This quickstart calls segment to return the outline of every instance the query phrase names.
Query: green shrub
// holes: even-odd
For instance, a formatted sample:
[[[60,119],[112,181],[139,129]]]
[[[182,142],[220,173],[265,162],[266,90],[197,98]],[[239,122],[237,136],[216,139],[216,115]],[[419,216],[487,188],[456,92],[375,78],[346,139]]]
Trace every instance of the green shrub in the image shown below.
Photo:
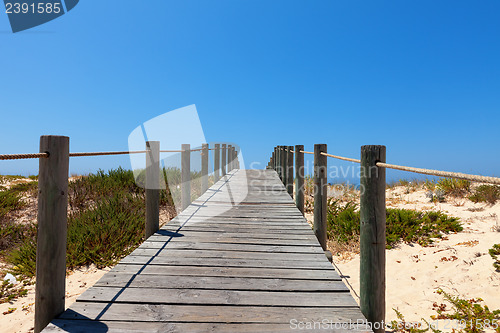
[[[67,267],[71,269],[81,266],[93,264],[100,268],[111,265],[134,250],[143,241],[145,220],[145,190],[136,185],[133,172],[119,168],[105,172],[101,170],[94,174],[79,178],[69,183],[68,199],[70,208],[68,219],[67,248]],[[8,261],[13,267],[13,273],[29,277],[34,276],[36,269],[36,226],[32,225],[26,233],[19,237],[20,243],[19,247],[9,252],[7,256]],[[169,190],[160,190],[160,207],[170,207],[173,203]],[[163,170],[173,178],[176,171]]]
[[[426,246],[432,243],[432,238],[441,238],[443,233],[458,232],[463,230],[458,218],[453,217],[449,217],[443,213],[439,212],[421,212],[403,209],[387,209],[386,226],[387,246],[390,248],[399,241],[412,242],[416,242],[423,246]]]
[[[360,219],[359,212],[356,211],[357,205],[353,202],[349,202],[343,205],[340,200],[328,199],[327,220],[328,225],[327,228],[327,232],[328,238],[339,243],[348,243],[358,238],[359,238],[359,233]]]
[[[92,263],[101,268],[114,264],[120,259],[128,254],[140,244],[144,236],[145,214],[145,207],[143,198],[135,197],[128,193],[118,192],[111,197],[97,203],[97,205],[81,213],[70,216],[68,230],[67,253],[67,267],[71,269]]]
[[[123,191],[138,195],[143,195],[144,190],[136,185],[133,172],[119,167],[120,168],[109,170],[107,173],[102,170],[98,170],[95,174],[91,174],[77,179],[69,183],[68,198],[70,209],[75,210],[83,210],[93,205],[97,202],[114,195],[114,193]]]
[[[12,188],[0,191],[0,256],[4,256],[9,251],[24,241],[28,237],[33,237],[34,234],[32,225],[28,224],[19,224],[9,217],[9,214],[26,206],[26,202],[22,199],[24,186],[18,186],[23,184],[19,184]]]
[[[15,210],[21,209],[21,208],[25,207],[26,203],[22,199],[22,194],[16,191],[9,190],[0,191],[0,220],[4,218],[7,214]]]
[[[500,256],[500,244],[494,244],[492,248],[490,250],[489,248],[489,253],[493,260],[495,260],[493,264],[493,265],[497,272],[500,272],[500,258],[497,257]]]
[[[424,183],[424,187],[428,190],[430,191],[434,191],[436,186],[436,182],[433,180],[426,179]]]
[[[18,175],[0,175],[0,183],[4,183],[19,179],[21,179],[25,178],[25,177]]]
[[[7,258],[7,262],[12,265],[12,268],[8,270],[15,275],[20,275],[24,277],[30,278],[34,276],[36,271],[36,232],[35,236],[30,238],[25,238],[19,248],[16,249],[9,253]]]
[[[436,185],[437,189],[443,190],[445,195],[448,195],[456,197],[462,197],[467,195],[470,191],[471,182],[467,180],[451,178],[443,178],[438,181]]]
[[[476,188],[474,192],[469,198],[472,201],[476,203],[479,202],[486,202],[492,205],[496,203],[500,198],[500,186],[492,185],[481,185]]]
[[[29,182],[24,182],[13,185],[10,189],[11,192],[16,193],[28,195],[32,196],[37,197],[38,191],[38,181],[31,181]]]
[[[392,248],[396,244],[402,241],[410,243],[415,241],[424,247],[432,243],[432,238],[441,238],[443,233],[456,232],[462,231],[463,229],[458,218],[450,217],[440,212],[421,212],[403,209],[392,209],[390,208],[386,210],[386,243],[388,248]],[[339,200],[330,200],[328,202],[327,218],[328,222],[328,236],[330,240],[343,244],[359,239],[360,227],[360,215],[356,208],[356,204],[352,202],[343,205]]]
[[[10,219],[0,219],[0,256],[5,256],[5,254],[11,251],[15,248],[21,244],[27,239],[35,237],[36,233],[36,226],[33,224],[20,224],[16,223]]]
[[[496,310],[490,311],[488,306],[484,305],[484,308],[480,303],[484,302],[481,298],[471,299],[462,299],[456,296],[453,296],[440,289],[436,292],[443,295],[445,300],[451,303],[453,313],[445,313],[445,311],[440,308],[436,309],[438,316],[433,317],[437,319],[453,319],[466,324],[462,332],[474,333],[484,332],[487,325],[488,326],[493,327],[496,322],[498,328],[500,325],[500,310]]]
[[[441,333],[437,320],[454,320],[453,324],[447,323],[454,333],[480,333],[484,332],[488,329],[500,332],[500,310],[489,310],[488,306],[480,304],[484,302],[481,298],[463,299],[457,296],[451,295],[438,288],[437,293],[443,295],[445,301],[451,304],[450,310],[447,303],[440,304],[434,303],[433,309],[437,314],[431,316],[429,321],[422,318],[422,323],[427,324],[419,328],[415,327],[415,323],[406,323],[403,315],[395,309],[396,314],[399,321],[391,321],[393,332],[422,333],[430,330],[434,333]],[[443,328],[445,328],[445,322],[442,322]]]
[[[28,281],[23,281],[23,283],[18,285],[15,285],[6,280],[3,280],[0,284],[0,304],[9,302],[19,297],[25,296],[27,295],[27,291],[24,287],[29,284]]]

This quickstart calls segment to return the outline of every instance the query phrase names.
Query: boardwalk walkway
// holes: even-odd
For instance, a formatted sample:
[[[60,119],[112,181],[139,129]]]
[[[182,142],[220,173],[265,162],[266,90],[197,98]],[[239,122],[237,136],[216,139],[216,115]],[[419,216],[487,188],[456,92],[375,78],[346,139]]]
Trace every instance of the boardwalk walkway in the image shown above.
[[[323,322],[321,332],[347,331],[334,323],[354,323],[364,320],[359,308],[336,272],[325,256],[310,227],[297,209],[273,170],[233,170],[175,218],[123,260],[91,288],[81,295],[72,306],[46,328],[45,332],[293,332]],[[347,330],[366,331],[362,327]]]

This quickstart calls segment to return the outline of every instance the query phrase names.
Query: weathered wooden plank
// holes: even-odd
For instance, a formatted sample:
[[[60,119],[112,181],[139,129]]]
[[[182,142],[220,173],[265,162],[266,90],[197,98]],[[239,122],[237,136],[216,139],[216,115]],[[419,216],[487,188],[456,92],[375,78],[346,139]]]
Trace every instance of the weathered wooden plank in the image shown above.
[[[279,238],[281,240],[286,240],[290,243],[293,243],[297,241],[303,241],[314,244],[315,237],[311,230],[311,232],[307,234],[296,234],[282,233],[278,235],[267,233],[262,233],[255,231],[250,234],[237,232],[221,231],[189,231],[187,230],[171,231],[163,229],[154,234],[154,236],[168,239],[168,237],[173,237],[177,239],[184,238],[194,238],[201,241],[205,239],[214,240],[222,240],[230,238],[233,239],[243,238],[248,239],[271,239],[275,240]]]
[[[325,257],[323,254],[313,253],[283,253],[261,252],[223,251],[225,250],[173,250],[168,248],[162,249],[151,249],[139,248],[133,251],[130,255],[137,256],[145,256],[149,257],[156,256],[174,257],[183,258],[191,257],[194,258],[220,258],[243,259],[257,259],[262,260],[266,259],[283,260],[296,260],[319,261],[325,261]]]
[[[338,274],[333,268],[320,270],[285,268],[262,268],[226,267],[211,267],[189,266],[156,265],[125,264],[121,263],[112,268],[111,272],[118,273],[120,272],[134,274],[148,274],[168,276],[224,276],[229,277],[268,278],[291,279],[324,280],[341,280]]]
[[[76,301],[131,303],[164,304],[192,304],[219,305],[292,306],[305,307],[309,306],[316,307],[357,307],[357,304],[349,293],[341,292],[285,292],[275,291],[271,292],[255,291],[217,290],[183,289],[165,289],[131,288],[97,287],[92,287],[83,293]]]
[[[119,273],[111,273],[103,276],[95,285],[101,287],[114,287],[168,289],[206,289],[239,290],[274,291],[300,291],[317,292],[324,291],[349,292],[343,281],[315,281],[313,285],[310,280],[302,279],[273,279],[253,278],[217,277],[195,276],[197,277],[188,276],[180,278],[176,276],[150,275]]]
[[[247,332],[272,333],[279,332],[295,332],[298,328],[297,323],[293,326],[289,323],[283,324],[235,323],[237,324],[215,323],[169,323],[157,322],[101,321],[77,320],[68,320],[56,319],[47,328],[44,332],[61,332],[84,333],[92,332],[95,333],[114,333],[118,332],[133,333],[156,333],[160,332],[179,333],[195,333],[218,332],[224,333]],[[307,332],[333,332],[337,333],[352,332],[372,332],[364,325],[357,325],[354,323],[351,325],[347,324],[343,325],[330,325],[333,327],[307,329]]]
[[[196,241],[208,243],[219,243],[242,244],[253,244],[272,245],[295,246],[303,246],[318,247],[318,243],[312,240],[300,240],[278,239],[274,238],[270,239],[260,238],[238,238],[226,237],[222,235],[218,237],[207,237],[203,238],[199,237],[196,239],[192,239],[192,241]],[[184,242],[189,241],[189,238],[180,237],[162,236],[156,234],[151,236],[148,240],[148,242],[164,242],[168,241],[170,245],[170,243],[180,242]]]
[[[291,318],[295,318],[305,321],[320,321],[324,319],[334,322],[342,323],[355,322],[359,317],[359,309],[353,308],[342,308],[328,307],[322,308],[294,307],[264,307],[242,306],[218,306],[196,305],[178,305],[174,307],[167,305],[153,305],[117,303],[112,304],[102,303],[77,302],[70,312],[65,313],[58,318],[62,319],[93,320],[130,321],[153,322],[232,323],[263,323],[284,324],[289,323]]]
[[[292,253],[324,253],[320,246],[287,246],[259,244],[248,244],[226,243],[194,242],[171,242],[166,244],[160,240],[158,241],[147,241],[140,245],[139,248],[154,248],[158,249],[163,248],[175,249],[208,250],[227,250],[240,251],[259,252]]]
[[[216,232],[220,230],[222,232],[254,232],[257,230],[261,233],[269,233],[280,234],[284,233],[295,234],[311,234],[311,227],[302,225],[272,225],[264,226],[257,224],[244,224],[200,223],[191,223],[183,226],[178,224],[167,224],[160,230],[165,230],[173,232],[180,231],[212,231]]]
[[[220,222],[229,221],[236,222],[241,221],[260,222],[264,222],[268,221],[273,222],[288,222],[286,221],[299,222],[304,224],[308,224],[304,217],[300,216],[289,217],[277,216],[271,216],[251,217],[242,215],[238,216],[224,216],[220,215],[214,216],[199,216],[195,214],[191,214],[183,215],[181,214],[170,221],[173,222],[184,222],[190,220],[196,220],[196,219],[209,222]]]
[[[212,217],[216,215],[219,217],[238,217],[242,215],[242,212],[231,211],[227,211],[217,212],[217,210],[203,210],[203,208],[197,208],[195,212],[195,209],[187,211],[180,216],[184,216],[186,214],[196,213],[197,216],[202,217]],[[264,211],[257,211],[253,212],[246,212],[243,214],[247,217],[253,217],[257,218],[273,216],[271,217],[281,217],[285,218],[292,217],[303,217],[299,213],[293,212],[286,212],[268,213]]]
[[[184,211],[152,236],[130,255],[125,258],[91,288],[81,295],[75,304],[48,327],[46,332],[100,332],[291,332],[300,328],[292,325],[292,321],[319,325],[323,319],[333,323],[347,323],[365,319],[335,269],[326,259],[324,253],[308,223],[297,209],[274,171],[231,170]],[[366,332],[366,327],[323,327],[320,332]],[[314,327],[301,327],[315,333]]]
[[[266,227],[277,226],[283,226],[281,227],[290,226],[310,226],[305,220],[289,218],[269,218],[264,217],[258,218],[231,218],[219,217],[218,219],[202,218],[196,216],[194,217],[187,217],[182,220],[173,220],[166,225],[175,225],[206,224],[220,224],[221,226],[230,225],[246,225]]]
[[[121,263],[156,265],[167,265],[198,266],[221,267],[238,267],[257,268],[261,267],[270,268],[288,267],[293,268],[318,269],[328,269],[332,266],[327,260],[323,261],[296,260],[254,259],[209,258],[174,257],[162,256],[154,257],[136,256],[130,255],[122,259]]]

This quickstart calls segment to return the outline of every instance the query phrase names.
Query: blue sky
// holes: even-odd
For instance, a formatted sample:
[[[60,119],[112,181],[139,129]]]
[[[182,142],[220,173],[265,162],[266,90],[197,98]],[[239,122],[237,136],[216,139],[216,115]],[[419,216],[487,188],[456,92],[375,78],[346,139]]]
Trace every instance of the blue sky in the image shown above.
[[[19,153],[38,152],[39,135],[54,134],[70,136],[71,151],[99,151],[127,149],[127,138],[132,130],[147,120],[171,110],[195,104],[208,141],[234,141],[242,147],[246,162],[266,163],[274,145],[303,144],[312,151],[314,143],[327,143],[330,153],[358,158],[361,144],[382,144],[387,146],[387,159],[390,163],[487,175],[500,176],[499,132],[500,96],[500,2],[496,0],[472,1],[433,1],[239,0],[154,0],[142,1],[120,0],[84,0],[66,15],[28,31],[11,34],[6,13],[0,13],[0,61],[2,68],[0,91],[2,129],[0,133],[0,153]],[[71,159],[70,173],[83,173],[120,166],[131,167],[127,157],[79,158]],[[0,174],[37,174],[37,161],[0,161]],[[389,177],[412,178],[414,174],[390,172]],[[328,159],[331,165],[346,166],[350,164]]]

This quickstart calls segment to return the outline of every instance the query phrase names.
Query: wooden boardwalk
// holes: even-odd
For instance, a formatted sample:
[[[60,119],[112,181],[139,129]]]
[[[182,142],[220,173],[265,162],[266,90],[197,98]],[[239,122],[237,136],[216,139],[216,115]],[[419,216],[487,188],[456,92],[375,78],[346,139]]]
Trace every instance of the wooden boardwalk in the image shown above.
[[[366,322],[357,305],[324,253],[310,227],[296,207],[273,170],[233,170],[158,232],[152,236],[89,289],[67,310],[51,323],[43,332],[295,332],[315,324],[317,329],[308,331],[332,332],[347,331],[367,331],[366,326],[353,324]],[[353,323],[350,327],[339,323]]]

